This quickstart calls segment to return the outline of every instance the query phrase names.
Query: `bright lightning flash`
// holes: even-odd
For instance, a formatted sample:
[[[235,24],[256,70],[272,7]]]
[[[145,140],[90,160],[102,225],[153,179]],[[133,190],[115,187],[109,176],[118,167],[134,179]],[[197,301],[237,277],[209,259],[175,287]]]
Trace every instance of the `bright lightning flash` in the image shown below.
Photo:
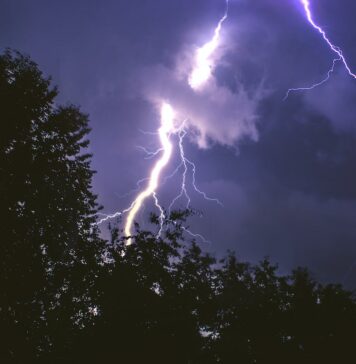
[[[171,157],[173,148],[170,138],[170,134],[174,131],[174,112],[170,104],[164,102],[161,108],[161,127],[158,131],[163,153],[161,157],[154,166],[151,172],[147,188],[138,195],[132,204],[127,218],[124,230],[126,236],[130,237],[132,232],[131,230],[135,216],[140,209],[143,203],[147,197],[152,196],[154,197],[156,204],[159,207],[162,219],[163,210],[160,207],[155,193],[158,186],[161,173],[163,169],[168,163]],[[131,239],[128,239],[127,245],[131,244]]]
[[[334,45],[327,35],[324,29],[315,22],[314,17],[312,13],[310,1],[308,0],[299,0],[301,3],[305,12],[306,17],[308,21],[315,30],[320,33],[320,34],[332,52],[334,52],[336,56],[334,59],[331,67],[327,73],[327,76],[323,80],[312,85],[307,87],[293,88],[289,89],[286,94],[284,100],[288,98],[290,92],[294,91],[298,91],[311,90],[323,84],[329,80],[331,75],[334,71],[335,65],[338,61],[342,62],[347,72],[352,78],[356,79],[356,74],[353,73],[344,56],[342,50],[338,46]]]
[[[228,0],[226,2],[226,11],[224,15],[220,20],[216,28],[215,29],[213,38],[203,46],[197,50],[196,54],[195,65],[193,70],[190,76],[188,81],[191,88],[195,90],[199,90],[207,81],[211,76],[213,65],[212,58],[219,45],[219,42],[222,25],[228,16],[228,7],[229,3]]]
[[[131,245],[132,227],[136,216],[145,201],[149,197],[153,197],[156,206],[159,212],[160,229],[157,236],[161,234],[165,217],[165,213],[159,202],[157,195],[157,188],[162,184],[160,180],[162,172],[169,162],[171,158],[173,150],[173,145],[171,139],[172,134],[177,135],[179,140],[179,153],[181,161],[179,165],[171,175],[165,178],[164,182],[175,175],[183,165],[183,171],[181,189],[180,193],[175,197],[169,207],[169,213],[173,206],[181,197],[185,196],[188,209],[191,201],[186,188],[186,182],[188,170],[191,170],[192,176],[192,183],[193,189],[207,200],[215,202],[222,205],[220,201],[214,198],[209,197],[196,186],[196,167],[194,163],[186,158],[184,151],[183,142],[184,138],[187,133],[184,121],[179,127],[175,127],[175,113],[171,105],[167,102],[163,102],[161,108],[161,124],[157,134],[159,135],[161,146],[156,152],[150,152],[144,148],[140,147],[150,158],[161,154],[161,156],[153,167],[149,177],[147,187],[141,192],[137,196],[130,206],[125,210],[109,215],[100,214],[104,217],[96,223],[99,224],[122,215],[128,213],[124,229],[124,234],[128,238],[126,245]],[[214,31],[213,38],[207,43],[197,50],[195,62],[195,65],[189,77],[188,82],[192,89],[196,91],[200,90],[212,75],[213,61],[213,55],[219,45],[221,28],[228,15],[228,10],[229,0],[226,0],[226,11]],[[202,235],[193,233],[186,228],[183,228],[185,232],[194,237],[202,239],[203,241],[208,242]]]

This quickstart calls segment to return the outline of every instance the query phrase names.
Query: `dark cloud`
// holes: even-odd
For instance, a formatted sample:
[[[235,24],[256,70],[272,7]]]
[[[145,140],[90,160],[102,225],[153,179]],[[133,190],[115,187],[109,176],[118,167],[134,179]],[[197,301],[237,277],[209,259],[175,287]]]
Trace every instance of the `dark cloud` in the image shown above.
[[[292,93],[286,101],[282,100],[288,88],[307,86],[323,79],[332,63],[333,55],[317,33],[306,22],[298,0],[237,0],[231,1],[230,14],[223,31],[223,44],[211,87],[206,94],[194,95],[177,76],[179,61],[188,51],[206,42],[224,10],[224,1],[215,0],[81,1],[3,1],[0,17],[0,46],[16,48],[31,55],[60,88],[62,102],[70,101],[81,105],[91,118],[94,165],[98,172],[95,178],[95,187],[107,212],[127,207],[131,197],[119,198],[134,187],[137,180],[147,175],[150,164],[137,149],[138,144],[154,149],[158,142],[138,130],[156,130],[159,120],[153,99],[167,96],[190,117],[192,124],[200,133],[200,146],[206,136],[210,148],[202,150],[186,139],[187,152],[198,167],[197,182],[209,195],[221,198],[224,208],[202,200],[201,196],[193,194],[193,206],[203,211],[205,216],[193,218],[191,224],[192,230],[204,233],[211,243],[205,247],[220,254],[227,248],[235,249],[243,258],[255,260],[268,254],[286,270],[297,264],[309,264],[318,277],[327,280],[342,280],[347,272],[346,283],[355,287],[356,270],[349,270],[356,258],[356,170],[355,109],[356,85],[339,64],[329,82],[310,92]],[[352,0],[326,1],[312,0],[320,24],[326,27],[331,39],[342,48],[352,68],[356,70],[356,52],[354,48],[356,3]],[[178,191],[179,183],[178,175],[162,188],[161,195],[165,204]]]

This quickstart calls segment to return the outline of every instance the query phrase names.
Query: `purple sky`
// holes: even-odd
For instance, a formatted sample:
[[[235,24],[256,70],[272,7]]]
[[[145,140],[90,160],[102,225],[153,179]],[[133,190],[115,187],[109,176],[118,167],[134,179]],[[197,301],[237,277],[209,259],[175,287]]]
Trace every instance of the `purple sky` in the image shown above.
[[[297,265],[308,265],[316,277],[323,280],[342,281],[351,288],[356,286],[356,269],[349,271],[356,258],[356,81],[349,77],[342,66],[338,65],[329,82],[313,91],[291,94],[287,101],[282,101],[288,87],[309,86],[325,77],[334,56],[319,36],[308,24],[298,0],[232,0],[228,19],[224,25],[222,56],[214,72],[217,87],[230,95],[221,109],[203,99],[194,99],[183,86],[171,78],[184,53],[207,41],[224,10],[224,0],[60,0],[2,0],[0,19],[0,47],[12,47],[30,55],[60,88],[60,103],[73,102],[90,115],[93,164],[97,172],[93,186],[108,213],[127,207],[134,196],[121,196],[135,188],[136,181],[146,176],[152,164],[136,146],[157,147],[156,137],[144,135],[140,130],[155,131],[160,120],[149,98],[154,94],[161,93],[200,116],[210,134],[206,149],[199,148],[194,138],[186,139],[186,152],[197,165],[197,182],[200,188],[223,202],[223,208],[192,194],[193,207],[203,212],[203,217],[191,219],[191,229],[205,235],[212,243],[201,245],[218,255],[229,249],[235,250],[241,258],[254,261],[268,255],[285,271]],[[352,0],[311,0],[316,20],[325,28],[333,42],[342,48],[351,68],[356,72],[356,29],[354,18],[356,3]],[[159,190],[164,206],[177,191],[178,180],[172,180]],[[239,137],[241,114],[255,132]],[[152,208],[148,203],[145,212]]]

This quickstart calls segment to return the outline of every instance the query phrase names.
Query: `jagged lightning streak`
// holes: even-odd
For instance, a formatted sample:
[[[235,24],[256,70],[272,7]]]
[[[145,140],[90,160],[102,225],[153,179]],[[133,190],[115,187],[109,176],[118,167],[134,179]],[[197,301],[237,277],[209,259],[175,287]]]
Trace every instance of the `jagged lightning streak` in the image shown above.
[[[314,89],[315,88],[320,86],[325,83],[330,79],[331,75],[334,71],[336,63],[337,62],[341,60],[341,58],[337,58],[333,60],[332,66],[327,73],[326,77],[322,80],[310,86],[300,87],[296,88],[292,88],[288,89],[284,98],[283,101],[287,100],[287,97],[288,99],[290,93],[296,91],[309,91]]]
[[[160,183],[160,179],[162,171],[167,165],[171,159],[173,147],[170,137],[173,134],[177,134],[179,139],[179,150],[181,162],[171,176],[166,177],[166,180],[176,174],[183,165],[183,177],[180,194],[173,200],[169,207],[169,212],[176,201],[185,194],[187,201],[187,207],[189,207],[190,199],[186,187],[186,178],[188,171],[188,164],[191,168],[192,174],[192,184],[195,191],[200,194],[206,199],[210,201],[214,201],[222,205],[220,201],[209,197],[197,187],[195,178],[196,168],[195,164],[186,158],[184,153],[183,140],[187,132],[184,127],[185,120],[179,128],[175,128],[174,124],[175,116],[175,112],[170,104],[163,102],[161,109],[161,125],[158,131],[161,144],[161,148],[153,153],[142,147],[141,148],[148,156],[148,158],[154,157],[161,153],[162,155],[155,164],[148,179],[148,185],[135,199],[132,203],[129,208],[111,215],[103,215],[104,217],[97,222],[99,224],[124,214],[128,213],[124,229],[124,233],[128,239],[126,244],[131,245],[132,226],[138,212],[142,207],[144,202],[148,197],[152,196],[159,213],[160,228],[158,234],[159,237],[163,228],[163,224],[165,219],[165,213],[159,202],[156,191]],[[225,13],[218,23],[212,39],[197,50],[194,67],[189,77],[188,82],[192,89],[196,91],[202,88],[212,75],[213,61],[212,57],[219,45],[221,29],[224,21],[227,19],[228,13],[229,0],[226,0],[226,9]],[[186,228],[183,230],[192,236],[199,238],[207,242],[205,238],[199,234],[195,234]]]
[[[300,0],[304,8],[307,18],[309,22],[313,27],[315,29],[320,33],[332,51],[338,55],[338,56],[342,61],[346,69],[350,76],[351,76],[356,79],[356,76],[351,70],[343,54],[341,49],[333,44],[329,39],[327,36],[325,31],[318,25],[314,21],[311,9],[310,1],[308,0]]]
[[[311,90],[323,84],[329,80],[335,68],[336,62],[342,62],[346,71],[352,78],[356,79],[356,74],[352,72],[352,71],[340,47],[336,46],[332,42],[328,37],[324,29],[315,22],[314,17],[312,13],[310,1],[308,0],[300,0],[305,12],[306,17],[308,21],[315,30],[318,31],[331,50],[336,54],[336,58],[333,59],[333,63],[326,76],[323,80],[308,87],[292,88],[288,90],[285,96],[284,100],[286,100],[292,91],[298,91]],[[345,282],[353,270],[356,266],[356,262],[354,262],[349,269],[342,280],[342,283],[346,283]]]
[[[195,90],[199,90],[208,80],[211,76],[213,65],[212,57],[214,53],[218,47],[220,38],[221,29],[224,22],[228,18],[229,0],[226,0],[226,10],[224,15],[223,15],[214,31],[214,34],[212,39],[197,50],[196,54],[195,65],[193,70],[188,80],[190,86]]]
[[[187,208],[189,208],[191,200],[186,188],[186,181],[188,169],[184,151],[183,142],[185,136],[187,132],[183,127],[179,132],[178,137],[179,135],[179,149],[181,161],[179,168],[183,165],[183,170],[181,188],[180,193],[174,198],[169,206],[168,211],[170,215],[173,206],[181,197],[185,196],[187,201],[186,209]]]
[[[161,109],[161,126],[158,131],[163,153],[160,159],[156,163],[152,170],[149,178],[149,182],[145,190],[140,193],[133,202],[130,207],[124,230],[125,235],[129,238],[127,245],[131,244],[132,226],[136,215],[142,206],[143,202],[150,196],[153,196],[156,204],[160,211],[160,220],[164,220],[164,214],[163,210],[159,204],[156,195],[156,191],[158,186],[161,173],[164,168],[168,163],[172,154],[173,146],[170,140],[170,134],[174,132],[174,111],[170,104],[166,103],[163,103]]]
[[[163,148],[160,148],[155,151],[152,151],[154,152],[147,150],[145,147],[141,146],[136,147],[146,153],[147,157],[144,158],[147,159],[151,159],[156,156],[161,152],[163,151]]]
[[[329,80],[331,75],[334,71],[335,65],[338,61],[342,62],[347,72],[352,78],[356,79],[356,74],[353,73],[345,58],[341,49],[337,46],[333,44],[326,34],[325,30],[315,22],[314,17],[312,13],[310,1],[308,0],[299,0],[301,3],[305,12],[306,17],[308,21],[315,30],[320,33],[322,37],[331,50],[336,54],[336,58],[334,58],[332,66],[328,72],[326,77],[323,80],[308,87],[292,88],[288,90],[284,99],[284,100],[288,98],[290,92],[297,91],[311,90],[323,84]]]
[[[194,66],[188,78],[188,82],[191,88],[196,91],[200,90],[204,85],[212,76],[213,64],[212,56],[213,56],[219,45],[220,41],[220,35],[223,23],[228,18],[229,0],[226,0],[226,9],[224,15],[219,21],[215,29],[212,39],[197,50],[195,55]],[[190,165],[192,170],[192,185],[195,191],[201,195],[207,200],[215,202],[222,206],[222,203],[218,199],[209,197],[196,186],[196,168],[195,164],[186,158],[183,144],[184,138],[187,133],[184,127],[184,122],[178,132],[179,140],[179,149],[181,161],[181,165],[184,167],[182,177],[182,181],[180,193],[173,199],[168,209],[169,213],[173,206],[184,195],[187,201],[186,207],[189,208],[191,200],[186,187],[186,181],[188,170],[188,165]],[[200,236],[199,234],[195,234],[196,236]],[[195,235],[190,232],[190,234]]]
[[[204,198],[205,200],[217,203],[221,206],[224,206],[219,199],[209,197],[206,193],[202,191],[197,187],[196,178],[196,165],[190,160],[185,156],[184,148],[183,144],[187,131],[183,128],[179,134],[179,149],[181,161],[181,165],[184,167],[182,177],[182,181],[180,193],[173,199],[169,207],[168,211],[170,212],[173,206],[181,197],[185,196],[187,201],[186,208],[190,208],[191,199],[187,191],[186,185],[186,181],[189,165],[191,168],[192,174],[192,182],[191,184],[194,190]]]

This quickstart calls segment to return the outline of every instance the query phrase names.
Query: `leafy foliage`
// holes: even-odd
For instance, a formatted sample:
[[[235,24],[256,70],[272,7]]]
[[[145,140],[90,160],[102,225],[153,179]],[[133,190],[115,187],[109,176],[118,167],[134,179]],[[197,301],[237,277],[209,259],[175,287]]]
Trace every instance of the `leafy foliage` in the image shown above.
[[[90,288],[94,281],[93,268],[98,257],[100,240],[92,227],[97,209],[96,197],[91,191],[91,180],[93,172],[90,168],[90,155],[83,153],[88,144],[86,136],[89,131],[87,118],[76,106],[57,107],[53,104],[58,91],[50,86],[50,80],[44,78],[35,64],[26,57],[8,50],[0,59],[0,219],[2,223],[0,279],[1,328],[4,334],[2,355],[17,362],[25,362],[24,358],[35,357],[41,353],[56,350],[56,342],[61,340],[61,345],[66,345],[67,337],[60,337],[59,327],[76,328],[91,319],[87,308],[91,301]]]
[[[204,254],[195,242],[186,243],[183,237],[182,220],[171,223],[165,238],[158,238],[150,232],[138,231],[133,245],[127,247],[118,230],[113,230],[109,253],[111,263],[100,284],[101,296],[99,305],[101,310],[100,322],[78,347],[83,360],[83,353],[87,354],[85,362],[111,361],[137,363],[145,362],[166,363],[326,363],[344,362],[353,353],[353,343],[356,332],[356,303],[351,293],[336,285],[323,285],[316,283],[306,269],[298,268],[288,277],[277,274],[278,267],[266,259],[255,265],[238,261],[233,253],[218,262],[208,254]]]

